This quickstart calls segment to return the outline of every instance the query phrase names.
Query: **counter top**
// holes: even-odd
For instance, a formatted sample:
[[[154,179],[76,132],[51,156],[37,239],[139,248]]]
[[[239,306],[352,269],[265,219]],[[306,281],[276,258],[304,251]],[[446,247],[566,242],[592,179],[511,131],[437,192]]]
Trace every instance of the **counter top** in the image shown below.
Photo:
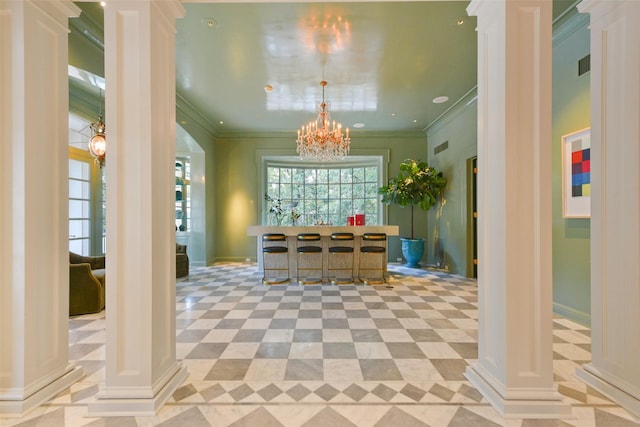
[[[295,236],[300,233],[318,233],[322,236],[329,236],[333,233],[338,232],[350,232],[357,236],[361,236],[365,233],[385,233],[389,236],[395,236],[399,235],[399,225],[371,226],[372,225],[359,226],[342,226],[328,225],[306,226],[270,226],[255,225],[247,227],[247,236],[259,236],[266,233],[281,233],[287,236]]]

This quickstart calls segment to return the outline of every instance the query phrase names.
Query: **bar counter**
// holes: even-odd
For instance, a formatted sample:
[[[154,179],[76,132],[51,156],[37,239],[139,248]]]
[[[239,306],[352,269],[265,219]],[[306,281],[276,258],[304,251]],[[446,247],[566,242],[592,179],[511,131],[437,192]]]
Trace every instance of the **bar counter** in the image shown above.
[[[259,270],[262,271],[262,241],[260,237],[264,234],[271,233],[280,233],[287,236],[287,245],[289,249],[289,277],[293,280],[297,280],[295,274],[297,265],[296,248],[296,236],[301,233],[317,233],[321,235],[321,242],[323,249],[323,264],[325,269],[323,273],[323,277],[328,277],[327,267],[328,249],[330,242],[330,234],[338,232],[346,232],[353,233],[355,237],[353,242],[354,246],[354,258],[353,275],[356,280],[359,275],[359,252],[361,241],[359,237],[366,233],[384,233],[388,236],[395,236],[399,235],[399,226],[395,225],[375,226],[340,226],[328,225],[306,226],[268,226],[255,225],[247,227],[247,236],[257,236],[257,257]],[[387,251],[384,268],[385,272],[388,254]]]

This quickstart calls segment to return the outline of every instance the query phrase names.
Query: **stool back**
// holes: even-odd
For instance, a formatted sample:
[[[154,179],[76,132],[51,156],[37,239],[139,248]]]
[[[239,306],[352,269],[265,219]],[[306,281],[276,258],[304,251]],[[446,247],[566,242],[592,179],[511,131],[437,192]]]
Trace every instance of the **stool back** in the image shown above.
[[[341,232],[334,232],[336,233],[332,233],[330,237],[332,241],[350,241],[354,240],[354,235],[353,233]]]

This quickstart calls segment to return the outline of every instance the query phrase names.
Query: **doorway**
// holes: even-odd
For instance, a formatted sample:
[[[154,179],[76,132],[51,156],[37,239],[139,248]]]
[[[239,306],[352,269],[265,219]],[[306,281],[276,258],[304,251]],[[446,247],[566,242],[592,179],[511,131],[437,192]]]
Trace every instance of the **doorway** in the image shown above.
[[[477,278],[478,274],[477,270],[478,266],[478,243],[477,220],[478,213],[477,210],[477,156],[467,159],[467,162],[467,214],[467,272],[468,277]]]

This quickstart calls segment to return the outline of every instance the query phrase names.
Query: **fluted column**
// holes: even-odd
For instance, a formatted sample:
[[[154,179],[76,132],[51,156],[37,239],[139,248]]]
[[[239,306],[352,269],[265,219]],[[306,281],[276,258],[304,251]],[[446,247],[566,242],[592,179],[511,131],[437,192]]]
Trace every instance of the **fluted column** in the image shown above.
[[[479,263],[478,280],[479,296],[478,361],[467,369],[466,377],[501,414],[508,418],[556,418],[570,415],[570,406],[564,402],[553,384],[552,345],[551,209],[551,66],[552,42],[551,3],[547,0],[472,0],[467,13],[478,16],[478,221]]]
[[[579,4],[579,12],[590,13],[591,49],[591,172],[592,176],[591,211],[591,335],[592,362],[577,370],[578,377],[596,389],[607,395],[634,415],[640,417],[640,282],[640,171],[638,164],[640,157],[640,29],[640,1],[586,0]]]
[[[105,380],[94,402],[89,405],[89,416],[130,415],[152,415],[161,407],[187,376],[186,369],[175,359],[175,285],[174,174],[176,125],[175,115],[175,20],[185,12],[178,0],[153,1],[149,0],[108,0],[105,9],[105,57],[107,148],[106,162],[107,174],[107,269],[108,283],[106,291],[106,367]]]
[[[68,18],[78,16],[80,10],[70,1],[14,1],[0,1],[0,304],[0,415],[5,416],[19,416],[59,393],[82,376],[82,369],[69,362],[68,353],[69,262],[68,253]]]

